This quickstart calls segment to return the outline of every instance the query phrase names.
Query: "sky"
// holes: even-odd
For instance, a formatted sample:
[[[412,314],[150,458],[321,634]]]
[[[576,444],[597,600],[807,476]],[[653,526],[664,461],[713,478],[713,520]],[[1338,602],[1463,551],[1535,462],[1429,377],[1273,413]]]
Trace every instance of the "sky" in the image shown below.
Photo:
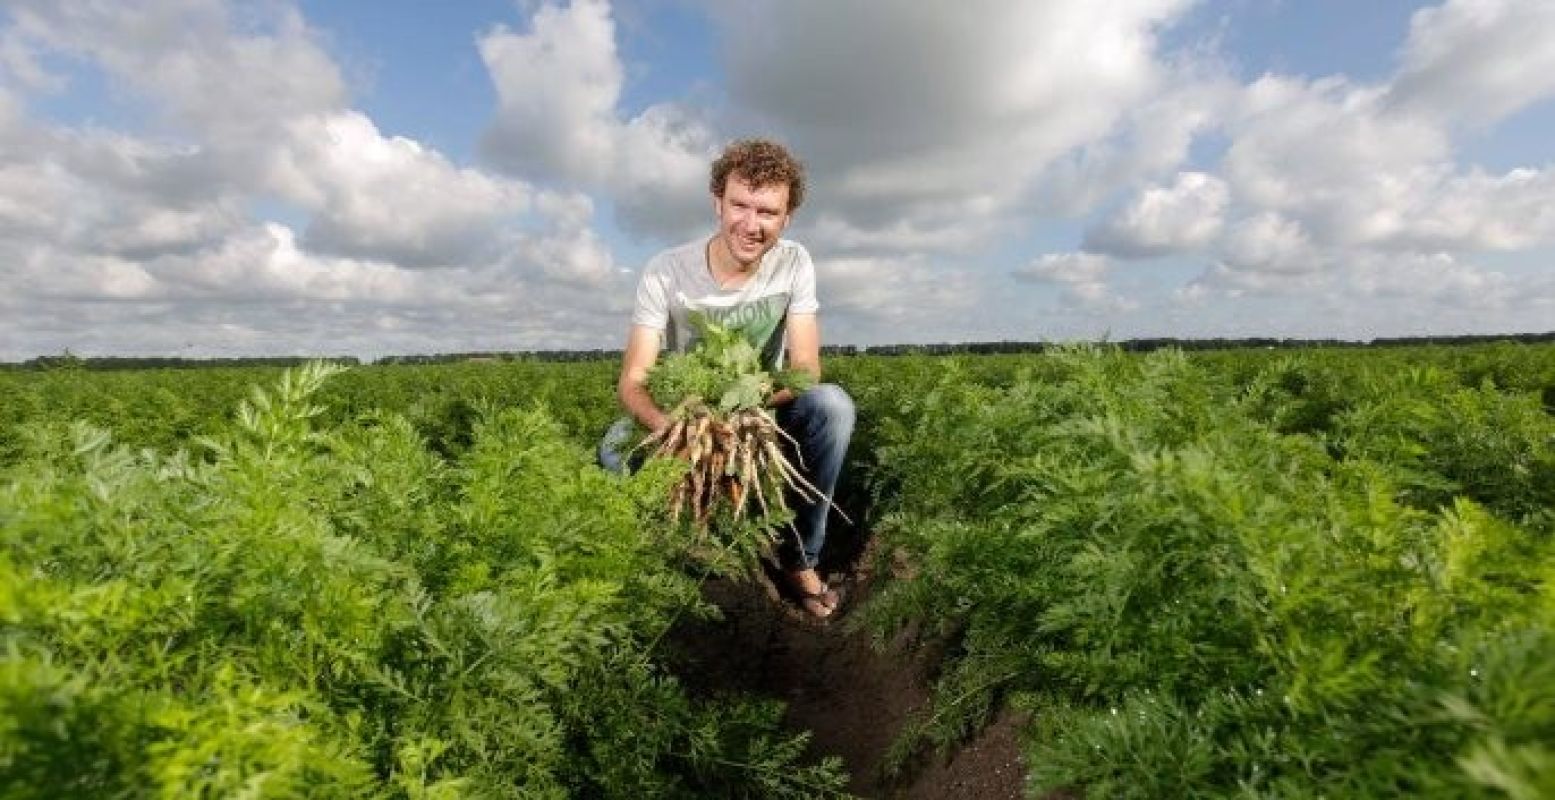
[[[922,4],[848,0],[360,0],[0,0],[0,361],[69,352],[85,356],[355,355],[614,348],[624,343],[637,276],[654,252],[713,231],[707,165],[730,140],[761,135],[785,142],[806,164],[810,187],[785,236],[805,244],[817,265],[823,342],[841,344],[1234,337],[1365,338],[1555,331],[1555,3],[1550,0],[1110,0],[968,0]]]

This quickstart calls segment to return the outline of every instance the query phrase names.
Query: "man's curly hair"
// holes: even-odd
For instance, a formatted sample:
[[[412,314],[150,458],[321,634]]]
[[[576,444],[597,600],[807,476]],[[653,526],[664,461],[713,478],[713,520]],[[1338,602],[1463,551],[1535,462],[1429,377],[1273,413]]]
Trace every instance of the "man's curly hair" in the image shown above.
[[[732,142],[711,166],[710,190],[716,196],[722,199],[729,175],[737,175],[755,188],[777,185],[787,185],[789,190],[787,211],[792,212],[800,206],[804,197],[805,181],[803,165],[780,144],[766,139],[743,139]]]

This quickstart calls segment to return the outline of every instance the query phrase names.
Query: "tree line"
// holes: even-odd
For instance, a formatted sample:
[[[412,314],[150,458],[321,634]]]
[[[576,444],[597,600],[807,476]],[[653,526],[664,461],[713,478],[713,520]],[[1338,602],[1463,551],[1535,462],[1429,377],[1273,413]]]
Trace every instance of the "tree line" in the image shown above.
[[[1151,337],[1105,342],[1127,352],[1147,352],[1168,348],[1188,351],[1250,349],[1356,348],[1440,345],[1468,345],[1501,342],[1530,344],[1555,342],[1555,330],[1551,332],[1375,338],[1367,340],[1280,338],[1276,337],[1210,338]],[[119,356],[85,357],[67,352],[63,354],[40,356],[20,362],[0,362],[0,369],[46,370],[69,369],[120,370],[263,366],[292,367],[319,360],[355,367],[365,362],[355,356],[280,356],[201,358],[150,356]],[[365,363],[377,365],[417,365],[474,362],[578,362],[620,359],[621,349],[581,349],[454,352],[450,353],[387,355]],[[1006,340],[983,342],[872,345],[824,345],[821,352],[827,356],[997,354],[1037,353],[1065,344],[1056,342]]]

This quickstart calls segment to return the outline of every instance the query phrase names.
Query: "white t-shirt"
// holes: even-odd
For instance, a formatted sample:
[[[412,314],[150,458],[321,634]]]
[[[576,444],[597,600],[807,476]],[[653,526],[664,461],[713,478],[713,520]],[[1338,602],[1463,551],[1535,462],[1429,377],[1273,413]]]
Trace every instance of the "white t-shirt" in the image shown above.
[[[781,367],[787,314],[816,314],[815,269],[807,251],[798,243],[782,238],[764,255],[755,273],[739,288],[720,289],[713,277],[705,254],[709,239],[701,238],[659,253],[647,263],[638,286],[633,324],[665,331],[665,346],[676,352],[684,352],[694,344],[696,333],[690,322],[690,313],[697,310],[721,326],[740,330],[762,354],[762,364],[769,368]]]

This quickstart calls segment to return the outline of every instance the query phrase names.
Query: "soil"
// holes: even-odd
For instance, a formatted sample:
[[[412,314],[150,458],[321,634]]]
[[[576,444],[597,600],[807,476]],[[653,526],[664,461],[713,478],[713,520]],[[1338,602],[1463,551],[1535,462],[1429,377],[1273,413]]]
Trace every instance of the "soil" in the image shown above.
[[[772,697],[786,702],[785,724],[793,731],[811,731],[810,757],[839,756],[851,778],[849,791],[862,798],[1013,800],[1021,798],[1025,771],[1020,758],[1018,735],[1022,720],[1006,713],[947,758],[934,753],[917,754],[893,776],[885,772],[887,752],[911,714],[926,704],[938,654],[915,644],[907,634],[877,649],[867,633],[848,624],[846,614],[866,598],[874,581],[865,566],[871,559],[857,556],[827,573],[830,584],[845,591],[842,617],[820,624],[779,593],[780,577],[771,573],[759,580],[710,579],[704,586],[704,597],[722,610],[722,620],[684,622],[672,633],[681,680],[692,692],[707,695],[734,692]]]

